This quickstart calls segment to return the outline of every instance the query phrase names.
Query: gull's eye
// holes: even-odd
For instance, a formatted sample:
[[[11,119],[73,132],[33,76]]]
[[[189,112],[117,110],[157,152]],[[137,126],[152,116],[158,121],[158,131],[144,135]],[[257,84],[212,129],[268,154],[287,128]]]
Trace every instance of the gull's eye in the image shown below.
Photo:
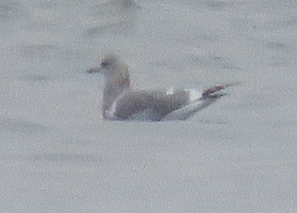
[[[107,65],[107,63],[106,62],[102,62],[101,65],[102,67],[106,67]]]

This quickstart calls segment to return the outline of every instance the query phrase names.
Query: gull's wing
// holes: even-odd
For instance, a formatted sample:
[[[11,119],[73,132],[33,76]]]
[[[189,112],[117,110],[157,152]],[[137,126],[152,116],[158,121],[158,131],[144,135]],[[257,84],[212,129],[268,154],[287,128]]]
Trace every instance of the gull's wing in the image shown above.
[[[122,119],[122,120],[135,118],[135,116],[141,114],[145,114],[148,119],[156,121],[162,120],[164,116],[171,112],[181,108],[189,104],[190,101],[189,92],[185,90],[165,91],[148,91],[144,90],[142,91],[131,91],[127,92],[120,96],[118,100],[116,100],[114,108],[114,114],[117,119]]]
[[[114,119],[125,120],[132,120],[136,119],[156,121],[175,120],[184,120],[213,103],[221,97],[225,95],[222,90],[235,84],[220,85],[217,85],[201,92],[193,89],[191,90],[179,90],[149,91],[145,90],[137,91],[129,91],[122,94],[113,104],[112,108],[110,111]]]

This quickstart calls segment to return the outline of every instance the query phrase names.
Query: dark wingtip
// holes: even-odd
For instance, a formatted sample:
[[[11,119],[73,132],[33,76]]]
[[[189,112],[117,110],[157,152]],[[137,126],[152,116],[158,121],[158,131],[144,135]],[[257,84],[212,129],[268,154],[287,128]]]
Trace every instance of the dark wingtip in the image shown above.
[[[211,96],[216,95],[214,94],[220,91],[225,88],[223,85],[218,85],[213,87],[212,87],[206,90],[202,93],[202,97],[205,98],[207,98]]]
[[[222,92],[222,90],[228,87],[239,85],[242,82],[236,82],[232,83],[222,84],[217,85],[205,90],[202,94],[202,98],[215,98],[215,99],[223,96],[226,95],[226,94]]]

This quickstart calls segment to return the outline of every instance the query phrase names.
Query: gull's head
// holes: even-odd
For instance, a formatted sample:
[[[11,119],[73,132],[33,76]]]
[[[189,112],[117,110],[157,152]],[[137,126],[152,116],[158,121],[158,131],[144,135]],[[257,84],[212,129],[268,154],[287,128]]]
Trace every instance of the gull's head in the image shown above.
[[[107,54],[101,61],[100,66],[88,70],[88,73],[99,73],[105,76],[107,84],[106,83],[107,88],[119,88],[117,89],[129,88],[130,84],[130,77],[127,64],[123,61],[122,61],[118,55],[114,54]]]
[[[116,76],[119,74],[123,75],[127,75],[128,73],[128,66],[122,61],[118,55],[114,54],[107,54],[101,61],[99,67],[95,67],[87,71],[90,73],[98,73],[102,74],[107,77],[112,76]]]

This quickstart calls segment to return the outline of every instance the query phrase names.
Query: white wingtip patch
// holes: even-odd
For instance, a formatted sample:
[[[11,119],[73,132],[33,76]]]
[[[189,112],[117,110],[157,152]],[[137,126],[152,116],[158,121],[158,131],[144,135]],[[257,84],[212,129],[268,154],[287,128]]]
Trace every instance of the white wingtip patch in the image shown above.
[[[187,89],[186,91],[190,92],[189,93],[189,98],[190,102],[196,101],[197,100],[202,97],[202,92],[200,90],[196,89]]]

